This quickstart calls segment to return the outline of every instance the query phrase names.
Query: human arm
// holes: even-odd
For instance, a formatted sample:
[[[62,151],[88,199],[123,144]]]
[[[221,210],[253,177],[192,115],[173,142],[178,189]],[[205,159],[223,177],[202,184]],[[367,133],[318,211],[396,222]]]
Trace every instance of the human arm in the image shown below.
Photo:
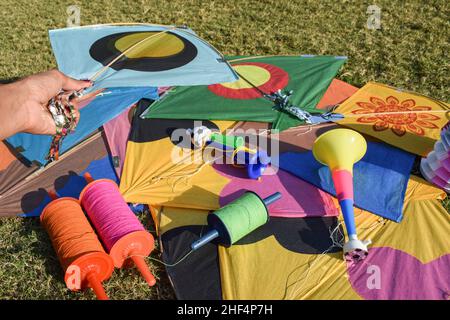
[[[91,81],[82,81],[73,79],[56,70],[52,70],[29,76],[18,81],[0,86],[0,140],[4,139],[18,132],[25,132],[37,134],[46,134],[51,135],[56,133],[56,127],[51,114],[47,111],[46,106],[49,100],[60,92],[61,89],[69,91],[82,89],[92,85]],[[77,110],[76,118],[80,118]]]

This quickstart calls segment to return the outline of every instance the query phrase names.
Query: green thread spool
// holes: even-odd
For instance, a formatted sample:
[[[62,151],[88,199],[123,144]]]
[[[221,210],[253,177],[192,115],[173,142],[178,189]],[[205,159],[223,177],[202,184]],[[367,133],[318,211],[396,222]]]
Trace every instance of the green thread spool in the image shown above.
[[[259,227],[268,222],[269,218],[268,205],[281,198],[281,194],[277,192],[262,200],[255,192],[247,191],[244,195],[218,210],[208,215],[207,221],[211,230],[198,240],[191,244],[191,249],[196,250],[216,238],[220,237],[220,243],[226,246],[230,246]]]
[[[233,136],[223,135],[219,133],[212,133],[210,139],[211,142],[216,142],[225,145],[234,149],[238,148],[243,146],[245,142],[243,137],[239,136]]]

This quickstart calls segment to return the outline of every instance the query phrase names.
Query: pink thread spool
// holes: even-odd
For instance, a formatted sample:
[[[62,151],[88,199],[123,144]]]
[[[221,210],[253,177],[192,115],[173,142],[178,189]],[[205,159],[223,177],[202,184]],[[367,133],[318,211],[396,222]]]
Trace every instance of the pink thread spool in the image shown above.
[[[80,202],[85,210],[110,256],[112,257],[115,267],[120,268],[125,267],[129,265],[129,259],[132,260],[148,284],[152,286],[157,282],[145,262],[144,257],[149,255],[154,248],[154,238],[143,226],[128,206],[120,193],[118,187],[114,181],[107,179],[93,180],[89,174],[85,174],[85,178],[89,183],[82,191],[80,195]]]

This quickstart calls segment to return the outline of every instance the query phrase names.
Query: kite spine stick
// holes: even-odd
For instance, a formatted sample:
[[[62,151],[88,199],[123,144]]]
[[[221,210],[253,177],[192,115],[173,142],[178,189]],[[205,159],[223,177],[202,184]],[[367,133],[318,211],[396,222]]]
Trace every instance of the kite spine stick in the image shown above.
[[[345,117],[353,117],[368,116],[389,115],[397,115],[415,113],[413,114],[430,113],[450,113],[450,110],[421,110],[417,111],[411,110],[412,111],[407,111],[387,112],[383,112],[363,113],[347,113],[341,114]]]
[[[171,25],[158,24],[146,23],[126,22],[119,22],[117,23],[95,24],[91,25],[87,25],[70,27],[70,29],[80,29],[93,28],[97,28],[107,26],[144,26],[163,27],[168,27],[172,28],[177,26]],[[57,30],[59,29],[54,29]]]
[[[171,27],[173,28],[167,28],[169,29],[157,33],[147,37],[136,43],[124,51],[109,63],[92,76],[89,80],[94,81],[102,74],[112,65],[116,62],[122,57],[129,52],[148,40],[152,38],[175,29],[175,27]]]

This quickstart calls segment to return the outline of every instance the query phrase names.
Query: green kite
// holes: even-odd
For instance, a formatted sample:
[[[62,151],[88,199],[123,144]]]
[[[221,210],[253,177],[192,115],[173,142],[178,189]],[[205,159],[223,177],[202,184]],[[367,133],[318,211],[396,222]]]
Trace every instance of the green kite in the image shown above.
[[[254,56],[250,57],[228,57],[228,61],[239,76],[239,81],[203,86],[174,87],[161,100],[154,103],[143,113],[142,118],[171,119],[217,120],[251,121],[272,123],[272,128],[282,130],[305,123],[305,119],[301,115],[320,114],[325,111],[315,108],[331,82],[345,61],[347,57],[323,56],[275,56],[261,57]],[[300,117],[288,111],[295,109],[299,112]]]

